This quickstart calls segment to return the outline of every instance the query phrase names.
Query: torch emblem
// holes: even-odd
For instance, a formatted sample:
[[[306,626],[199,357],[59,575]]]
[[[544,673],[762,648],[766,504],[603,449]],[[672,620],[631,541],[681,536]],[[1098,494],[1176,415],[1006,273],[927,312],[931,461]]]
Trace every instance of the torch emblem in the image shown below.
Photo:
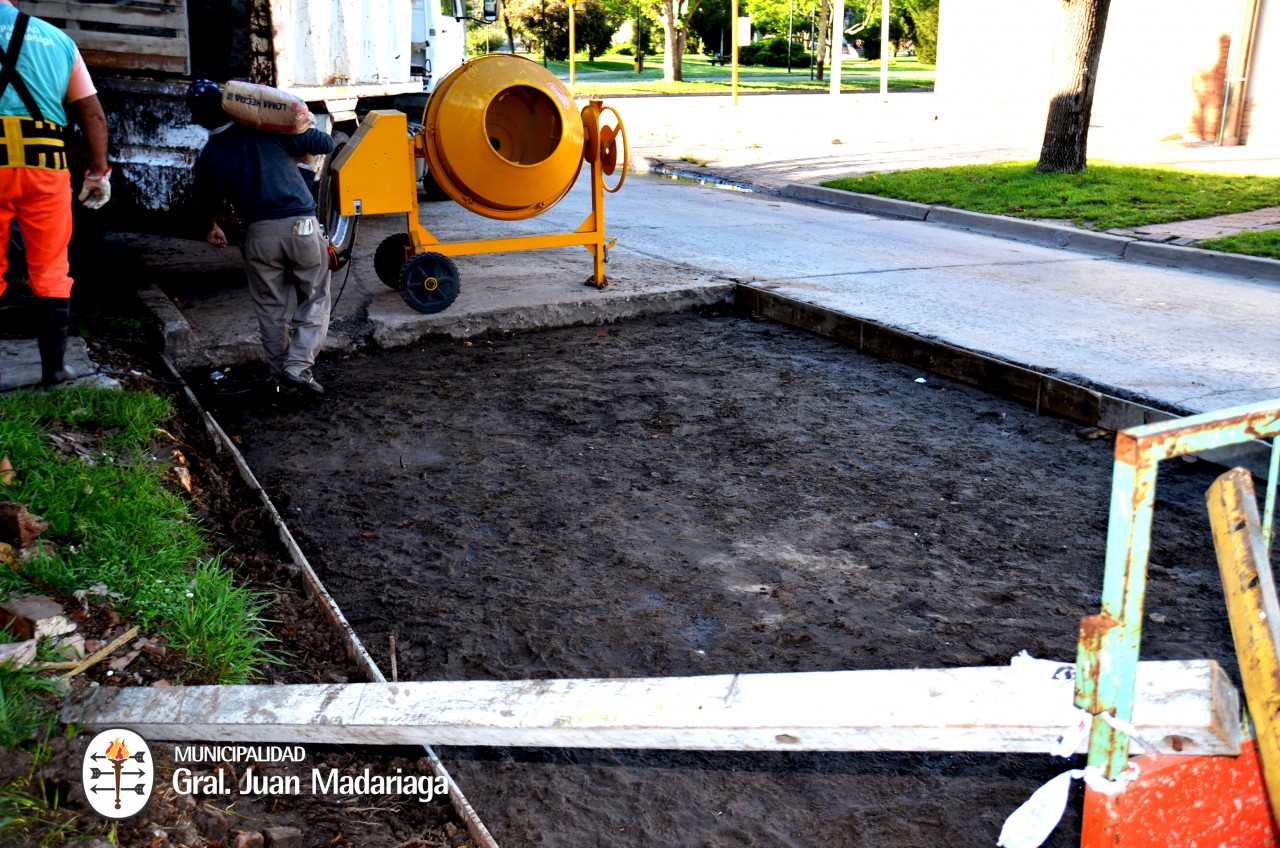
[[[125,730],[107,730],[95,736],[85,753],[82,777],[89,801],[97,812],[110,818],[126,818],[139,812],[149,798],[153,782],[153,767],[145,741],[135,733]]]

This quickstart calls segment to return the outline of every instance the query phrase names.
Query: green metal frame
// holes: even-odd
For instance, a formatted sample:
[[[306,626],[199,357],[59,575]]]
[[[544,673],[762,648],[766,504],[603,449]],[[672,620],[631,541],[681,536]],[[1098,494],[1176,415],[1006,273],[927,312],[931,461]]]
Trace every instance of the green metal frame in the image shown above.
[[[1082,619],[1077,660],[1076,705],[1094,715],[1087,763],[1102,770],[1107,777],[1116,777],[1128,767],[1129,737],[1098,717],[1104,711],[1131,723],[1139,654],[1157,472],[1160,461],[1262,439],[1272,439],[1272,446],[1263,527],[1268,546],[1275,512],[1277,473],[1280,461],[1280,399],[1128,429],[1117,433],[1101,613]]]

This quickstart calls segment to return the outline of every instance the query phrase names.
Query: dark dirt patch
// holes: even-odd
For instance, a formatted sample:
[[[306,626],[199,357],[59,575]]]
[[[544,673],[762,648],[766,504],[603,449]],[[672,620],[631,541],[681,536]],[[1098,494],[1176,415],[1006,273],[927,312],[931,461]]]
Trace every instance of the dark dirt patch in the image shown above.
[[[176,441],[158,441],[164,451],[179,447],[191,471],[193,510],[210,537],[211,550],[223,553],[223,563],[235,571],[238,581],[267,597],[268,628],[279,642],[269,647],[284,655],[287,662],[266,668],[263,684],[360,681],[364,679],[298,577],[267,513],[239,476],[228,454],[217,452],[205,428],[159,361],[144,331],[148,318],[127,292],[116,291],[117,298],[108,304],[100,297],[78,305],[76,320],[92,349],[92,358],[127,388],[170,394],[177,414],[163,425]],[[82,759],[92,734],[50,740],[47,758],[36,766],[31,751],[5,751],[0,760],[0,786],[56,801],[55,821],[77,818],[73,834],[78,839],[113,833],[118,845],[169,848],[231,844],[238,832],[290,826],[302,831],[301,844],[310,848],[324,846],[436,848],[467,843],[468,837],[445,797],[426,802],[398,797],[180,797],[170,786],[173,768],[172,745],[152,744],[158,772],[152,799],[140,814],[116,827],[89,808],[80,779]],[[308,777],[312,767],[344,773],[432,774],[420,748],[306,746],[307,759],[292,771]],[[121,674],[109,674],[105,660],[74,679],[71,686],[133,686],[175,681],[183,670],[173,653],[161,658],[142,654]],[[74,599],[52,593],[72,614],[82,635],[107,641],[131,626],[106,607],[93,606],[83,614]],[[29,336],[29,308],[0,308],[0,338]],[[33,846],[15,823],[0,823],[0,845]],[[69,461],[76,461],[77,447],[91,436],[68,431],[61,442]],[[249,763],[195,765],[197,775],[224,768],[235,777]],[[291,772],[287,766],[268,765],[267,774]]]
[[[382,664],[394,630],[401,679],[499,679],[1002,665],[1021,649],[1046,658],[1073,660],[1079,619],[1099,609],[1111,468],[1110,441],[1083,439],[1075,427],[1002,400],[913,371],[783,327],[734,317],[681,315],[600,328],[577,328],[466,345],[443,343],[322,363],[318,373],[331,395],[314,407],[220,413],[363,639]],[[993,845],[1004,817],[1065,764],[1045,756],[762,754],[481,749],[447,749],[441,756],[500,843],[510,845]],[[1235,665],[1202,496],[1213,476],[1185,462],[1161,473],[1147,608],[1168,618],[1147,624],[1143,659],[1215,658],[1234,673]],[[1050,845],[1079,843],[1079,798]]]

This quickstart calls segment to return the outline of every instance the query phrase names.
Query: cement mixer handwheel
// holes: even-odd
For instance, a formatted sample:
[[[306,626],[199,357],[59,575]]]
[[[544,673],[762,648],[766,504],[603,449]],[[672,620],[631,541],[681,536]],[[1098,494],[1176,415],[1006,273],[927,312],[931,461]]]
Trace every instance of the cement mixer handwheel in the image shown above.
[[[457,267],[449,257],[435,253],[421,253],[410,258],[401,269],[400,282],[400,292],[406,303],[419,312],[430,314],[440,312],[452,304],[459,294],[460,287]]]
[[[375,250],[374,259],[374,268],[379,279],[390,288],[400,290],[401,272],[409,256],[410,248],[410,238],[408,234],[402,232],[393,234],[384,239]]]
[[[618,111],[610,106],[602,106],[601,115],[605,111],[612,112],[616,121],[616,127],[612,128],[600,127],[600,154],[602,161],[602,170],[605,175],[612,175],[618,163],[617,149],[616,145],[617,139],[621,138],[623,151],[621,159],[622,170],[617,185],[610,187],[602,181],[603,189],[611,194],[619,191],[625,181],[629,163],[630,150],[626,137],[625,126]],[[606,135],[612,136],[606,139]]]

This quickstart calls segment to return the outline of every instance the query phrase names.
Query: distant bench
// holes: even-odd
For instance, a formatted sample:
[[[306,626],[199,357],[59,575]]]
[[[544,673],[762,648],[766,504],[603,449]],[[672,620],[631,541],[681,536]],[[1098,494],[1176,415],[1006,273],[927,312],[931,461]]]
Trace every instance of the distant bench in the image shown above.
[[[718,64],[724,67],[729,62],[729,57],[721,53],[709,54],[709,62],[712,66]]]

